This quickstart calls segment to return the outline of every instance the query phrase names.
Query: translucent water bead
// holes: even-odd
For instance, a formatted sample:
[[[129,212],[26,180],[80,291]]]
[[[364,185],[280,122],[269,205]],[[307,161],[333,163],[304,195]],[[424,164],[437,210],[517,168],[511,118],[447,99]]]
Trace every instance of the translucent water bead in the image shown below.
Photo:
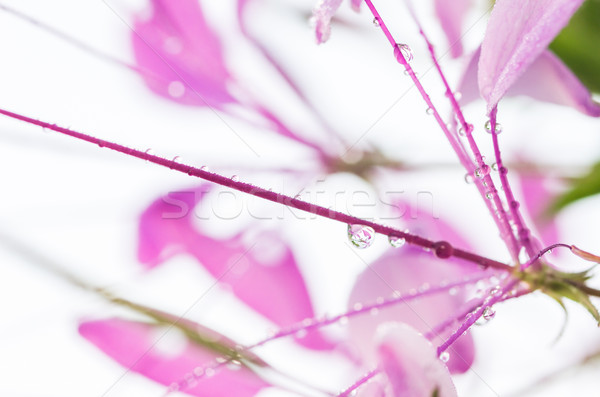
[[[348,232],[348,238],[350,242],[353,245],[358,248],[361,249],[367,248],[371,246],[374,240],[375,235],[375,231],[371,227],[363,225],[348,225],[347,234]]]

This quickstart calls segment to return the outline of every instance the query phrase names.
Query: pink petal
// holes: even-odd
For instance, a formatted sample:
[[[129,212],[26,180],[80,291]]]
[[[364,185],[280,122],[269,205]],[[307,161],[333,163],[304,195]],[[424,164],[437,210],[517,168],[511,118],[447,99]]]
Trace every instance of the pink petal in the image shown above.
[[[481,271],[478,267],[449,260],[442,260],[431,255],[423,254],[422,250],[406,246],[396,249],[391,249],[367,268],[358,278],[350,295],[349,307],[353,307],[357,302],[362,304],[375,302],[379,297],[389,297],[396,291],[406,294],[427,284],[433,287],[445,282],[456,282]],[[377,327],[384,322],[402,322],[408,324],[425,333],[457,312],[466,299],[463,293],[452,295],[443,293],[437,295],[424,297],[406,304],[400,304],[381,310],[377,317],[351,317],[349,324],[350,335],[355,346],[368,361],[374,361],[374,348],[372,344]],[[463,248],[470,247],[451,226],[425,212],[417,210],[401,203],[396,205],[403,213],[402,222],[412,231],[436,240],[444,240]],[[453,373],[466,372],[474,360],[474,344],[470,334],[459,339],[447,364]],[[436,344],[441,344],[450,334],[452,330],[448,328],[432,341]]]
[[[151,268],[161,263],[176,254],[185,253],[193,256],[219,281],[230,286],[233,293],[252,308],[280,326],[284,327],[315,316],[307,289],[293,253],[280,237],[274,234],[264,234],[256,238],[254,245],[244,246],[241,236],[219,240],[204,235],[194,227],[194,207],[201,202],[203,194],[211,190],[205,184],[199,188],[183,192],[174,192],[155,201],[142,215],[140,220],[138,258],[146,267]],[[307,336],[298,340],[305,346],[315,349],[329,349],[334,347],[316,332],[310,332]]]
[[[79,327],[80,334],[121,365],[154,381],[168,386],[183,379],[185,375],[190,373],[197,367],[212,363],[217,356],[214,352],[194,344],[187,342],[181,346],[173,346],[175,351],[165,351],[156,344],[170,335],[165,335],[166,330],[144,323],[115,319],[84,322]],[[202,378],[197,385],[186,390],[187,394],[198,396],[225,397],[235,396],[244,397],[250,397],[255,395],[262,389],[270,385],[246,368],[242,367],[236,370],[220,369],[213,376]]]
[[[351,6],[354,11],[359,12],[360,10],[360,6],[363,1],[364,0],[351,0]]]
[[[542,52],[566,24],[577,9],[582,4],[583,0],[497,0],[491,15],[482,45],[478,77],[479,87],[482,97],[488,102],[488,112],[494,108],[507,91]]]
[[[539,175],[534,175],[524,174],[519,177],[521,190],[523,194],[523,203],[528,213],[533,220],[543,244],[542,248],[560,241],[558,228],[553,219],[547,219],[544,213],[554,198],[554,194],[548,189],[547,184],[550,179]]]
[[[513,85],[509,91],[510,95],[527,95],[538,100],[561,105],[572,107],[585,114],[596,117],[600,117],[600,104],[592,100],[590,92],[586,88],[563,62],[558,57],[548,50],[544,50],[531,66],[526,70],[517,83]]]
[[[379,336],[378,355],[381,365],[391,385],[394,397],[430,397],[435,395],[439,397],[449,397],[458,396],[450,375],[444,364],[437,358],[436,349],[418,331],[405,324],[391,324],[383,326]]]
[[[432,287],[444,282],[458,281],[464,278],[468,271],[464,265],[445,260],[441,260],[413,251],[390,252],[369,266],[359,277],[350,296],[350,306],[359,303],[373,303],[380,297],[391,297],[394,291],[398,291],[403,295],[408,295],[411,291],[420,289],[427,283]],[[373,338],[379,325],[386,322],[402,322],[412,326],[421,332],[425,333],[455,314],[464,302],[464,295],[460,294],[441,293],[385,308],[375,317],[364,316],[350,318],[349,329],[351,341],[368,363],[374,360]],[[469,369],[474,359],[475,350],[472,336],[468,334],[459,339],[453,346],[448,366],[453,373],[462,373]],[[449,327],[431,340],[435,344],[440,346],[452,332]]]
[[[591,94],[587,89],[561,60],[548,50],[544,50],[507,91],[504,96],[516,96],[521,95],[528,96],[537,100],[560,105],[569,106],[585,114],[596,117],[600,117],[600,105],[592,99]],[[462,94],[461,104],[467,104],[479,97],[477,83],[475,79],[480,53],[479,49],[472,55],[458,89]]]
[[[161,96],[182,104],[198,106],[213,106],[218,108],[235,100],[228,92],[226,86],[232,79],[226,67],[219,38],[207,23],[197,0],[180,0],[175,2],[164,0],[151,0],[152,12],[150,19],[139,18],[135,20],[132,40],[135,58],[141,69],[145,71],[144,78],[150,89]]]
[[[343,0],[319,0],[313,11],[313,15],[315,23],[315,30],[317,43],[320,44],[328,40],[331,30],[330,23],[331,19],[341,4]]]
[[[462,35],[462,27],[468,11],[472,4],[472,0],[455,0],[451,1],[445,0],[434,0],[435,11],[441,23],[442,28],[446,35],[449,44],[452,57],[457,57],[463,54]]]

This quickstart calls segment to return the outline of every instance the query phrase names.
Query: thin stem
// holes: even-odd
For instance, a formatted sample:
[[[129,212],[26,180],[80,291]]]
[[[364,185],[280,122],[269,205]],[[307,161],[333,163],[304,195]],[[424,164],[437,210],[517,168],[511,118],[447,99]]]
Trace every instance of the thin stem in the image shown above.
[[[459,118],[476,161],[476,166],[483,174],[481,181],[475,180],[478,188],[490,212],[500,231],[501,236],[515,260],[518,255],[517,243],[511,229],[500,199],[489,174],[489,166],[484,163],[483,158],[471,134],[471,128],[465,120],[461,110],[438,62],[432,45],[419,25],[420,33],[425,39],[433,59],[434,65],[445,86],[453,108]],[[450,131],[408,62],[405,58],[385,23],[371,0],[365,0],[368,7],[379,24],[384,34],[394,49],[397,60],[402,64],[424,100],[464,167],[470,174],[474,174],[475,167],[456,138]],[[490,194],[496,208],[494,209],[487,201],[487,194]],[[487,189],[482,186],[485,182]],[[494,214],[498,210],[498,215]]]
[[[571,251],[571,246],[566,244],[561,243],[557,243],[547,247],[533,255],[533,257],[527,262],[522,265],[521,266],[521,270],[527,269],[530,266],[548,252],[556,248],[567,248]]]
[[[278,332],[272,336],[249,346],[248,350],[260,346],[277,339],[296,334],[300,331],[307,331],[324,327],[325,326],[339,322],[343,319],[369,313],[374,309],[382,309],[400,303],[404,303],[427,296],[443,293],[451,289],[465,286],[489,277],[488,275],[484,276],[479,275],[475,277],[470,277],[464,280],[442,285],[419,292],[413,293],[405,296],[400,294],[399,292],[395,292],[391,298],[370,304],[364,305],[358,308],[352,310],[329,318],[312,320],[310,323],[301,322],[291,326]]]
[[[492,306],[496,303],[503,299],[505,294],[514,288],[514,286],[521,281],[518,279],[512,279],[506,286],[492,296],[487,296],[483,301],[480,307],[447,339],[443,344],[438,347],[437,351],[438,355],[446,350],[483,315],[484,312],[487,308]]]
[[[519,209],[520,204],[515,198],[507,176],[508,170],[503,163],[499,143],[497,127],[497,106],[492,109],[490,113],[490,127],[493,143],[495,158],[498,169],[500,179],[504,192],[512,220],[516,226],[517,230],[517,235],[519,240],[520,246],[524,247],[531,258],[536,253],[535,249],[530,238],[529,228],[526,228]]]
[[[346,397],[351,396],[353,392],[366,383],[375,376],[381,372],[378,368],[375,368],[366,373],[366,374],[353,384],[341,392],[335,397]]]
[[[44,128],[55,131],[68,136],[104,147],[134,157],[211,182],[270,201],[346,224],[358,224],[370,227],[376,232],[387,236],[404,238],[407,243],[421,247],[427,250],[433,249],[439,257],[444,259],[455,257],[485,267],[490,267],[509,272],[513,270],[512,266],[460,249],[453,248],[448,242],[437,242],[412,234],[333,210],[281,194],[247,183],[242,182],[214,173],[197,168],[108,141],[45,122],[37,120],[5,110],[0,109],[0,114]]]

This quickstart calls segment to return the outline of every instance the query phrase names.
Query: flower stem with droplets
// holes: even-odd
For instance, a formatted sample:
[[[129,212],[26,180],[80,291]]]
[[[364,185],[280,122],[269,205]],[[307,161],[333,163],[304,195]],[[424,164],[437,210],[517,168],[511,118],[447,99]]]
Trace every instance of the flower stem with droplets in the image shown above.
[[[498,261],[461,249],[452,247],[449,242],[441,241],[436,242],[417,235],[405,232],[383,225],[310,203],[250,184],[246,183],[198,168],[194,167],[122,145],[101,139],[72,130],[5,110],[0,108],[0,114],[47,129],[106,148],[190,175],[242,192],[283,205],[316,215],[347,224],[359,224],[370,227],[376,232],[387,236],[403,238],[407,243],[421,247],[427,250],[433,250],[438,257],[444,259],[455,257],[478,265],[485,268],[489,267],[508,272],[513,272],[513,267]]]

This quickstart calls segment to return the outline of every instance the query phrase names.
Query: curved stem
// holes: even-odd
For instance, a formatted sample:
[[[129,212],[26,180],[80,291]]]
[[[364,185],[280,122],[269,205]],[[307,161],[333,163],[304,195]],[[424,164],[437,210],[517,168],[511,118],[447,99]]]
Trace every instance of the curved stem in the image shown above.
[[[451,257],[455,257],[485,267],[490,267],[509,272],[513,270],[512,266],[460,249],[456,249],[446,242],[437,242],[370,221],[361,219],[350,215],[271,191],[251,184],[242,182],[217,174],[147,153],[142,151],[101,139],[52,124],[34,119],[2,109],[0,109],[0,114],[44,128],[103,147],[162,166],[242,192],[270,201],[346,224],[358,224],[370,227],[376,232],[388,236],[404,238],[407,243],[421,247],[427,250],[434,249],[440,258],[446,259]]]

